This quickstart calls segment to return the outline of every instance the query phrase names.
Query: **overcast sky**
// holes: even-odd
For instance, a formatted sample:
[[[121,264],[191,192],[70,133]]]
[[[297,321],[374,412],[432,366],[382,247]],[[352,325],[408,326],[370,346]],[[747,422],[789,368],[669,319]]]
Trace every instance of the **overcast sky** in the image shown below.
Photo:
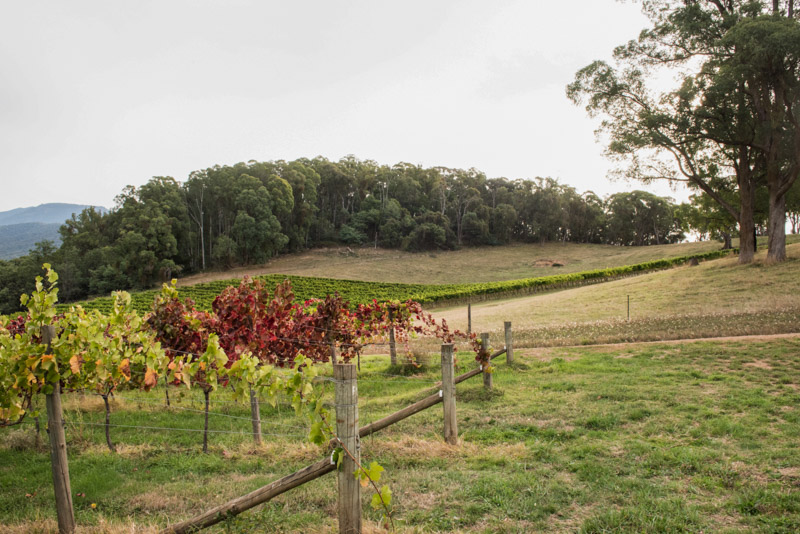
[[[613,47],[635,37],[647,23],[635,3],[606,0],[544,1],[540,0],[332,1],[126,1],[58,1],[4,2],[0,12],[0,170],[4,184],[0,211],[54,201],[110,206],[124,185],[141,185],[154,175],[167,175],[183,181],[192,170],[251,160],[291,159],[321,155],[335,161],[348,154],[386,164],[406,162],[428,166],[475,167],[491,177],[524,178],[551,176],[582,191],[590,189],[602,195],[645,186],[605,180],[609,166],[593,133],[597,123],[565,98],[565,87],[577,70],[595,59],[609,57]],[[684,198],[664,185],[653,192]]]

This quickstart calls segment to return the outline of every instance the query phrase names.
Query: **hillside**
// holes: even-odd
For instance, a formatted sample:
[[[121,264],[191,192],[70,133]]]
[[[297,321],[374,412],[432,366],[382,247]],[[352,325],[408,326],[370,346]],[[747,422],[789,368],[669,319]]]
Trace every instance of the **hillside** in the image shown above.
[[[58,230],[60,226],[75,213],[79,213],[89,206],[77,204],[59,203],[48,203],[33,207],[19,208],[0,212],[0,259],[11,259],[27,254],[38,241],[51,240],[57,245],[61,242]],[[99,211],[106,211],[106,208],[99,207]]]
[[[33,248],[36,243],[47,240],[54,242],[57,247],[60,242],[60,236],[58,231],[61,223],[51,223],[29,222],[25,223],[4,225],[0,226],[0,259],[5,260],[12,259],[26,254]]]
[[[598,283],[629,276],[682,265],[690,260],[703,261],[729,256],[731,251],[718,250],[705,253],[654,260],[637,264],[585,271],[503,281],[445,284],[413,284],[299,276],[292,274],[265,274],[257,276],[269,289],[286,280],[291,281],[293,293],[298,301],[320,298],[336,293],[353,305],[376,301],[400,300],[412,300],[427,306],[467,301],[495,299],[514,295],[538,293]],[[226,279],[181,286],[180,292],[181,298],[190,298],[199,310],[209,310],[215,298],[228,287],[239,283],[239,279]],[[143,314],[150,309],[157,290],[149,290],[132,293],[132,306]],[[111,310],[113,296],[106,296],[80,302],[86,309]],[[58,308],[65,309],[70,303],[61,303]]]
[[[0,226],[24,223],[56,223],[60,224],[72,216],[73,213],[78,213],[90,206],[86,205],[63,203],[48,203],[32,207],[18,208],[6,211],[0,212]],[[99,210],[106,211],[105,208],[100,207]]]
[[[764,265],[765,251],[760,251],[752,265],[739,265],[734,257],[705,262],[695,267],[684,266],[596,285],[537,295],[478,303],[472,305],[473,331],[492,331],[499,337],[504,321],[511,320],[514,324],[515,339],[523,346],[579,344],[620,341],[711,337],[731,335],[779,333],[800,331],[800,243],[787,245],[788,261],[775,265]],[[465,305],[436,311],[454,327],[467,328],[467,317]],[[630,323],[627,319],[628,298],[630,297]]]
[[[386,249],[356,248],[351,253],[345,248],[330,248],[314,249],[300,253],[281,256],[263,265],[194,275],[179,279],[180,287],[198,283],[268,274],[286,274],[381,282],[438,284],[473,283],[520,279],[636,264],[659,259],[707,252],[720,249],[720,244],[715,241],[639,247],[565,243],[521,244],[493,247],[466,248],[461,250],[430,253],[412,253]]]

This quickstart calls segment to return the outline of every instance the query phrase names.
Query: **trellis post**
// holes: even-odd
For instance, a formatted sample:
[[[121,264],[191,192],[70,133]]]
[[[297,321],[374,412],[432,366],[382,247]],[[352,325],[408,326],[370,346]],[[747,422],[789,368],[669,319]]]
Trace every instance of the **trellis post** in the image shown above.
[[[357,370],[355,365],[349,364],[334,364],[336,418],[337,424],[337,436],[342,446],[347,451],[342,451],[342,462],[338,474],[338,517],[340,534],[361,534],[361,486],[355,474],[360,464],[360,448],[358,412]]]
[[[69,473],[62,407],[60,393],[60,382],[55,382],[52,393],[46,395],[46,406],[48,418],[48,428],[50,447],[51,466],[56,504],[59,534],[72,534],[75,530],[75,522]],[[43,326],[41,330],[42,342],[47,345],[47,353],[51,354],[51,345],[55,337],[55,326]]]
[[[390,323],[389,334],[390,362],[392,366],[397,366],[397,360],[396,343],[394,325],[394,311],[390,309],[389,314]]]
[[[252,421],[252,430],[254,443],[258,445],[262,442],[261,420],[260,415],[260,408],[258,396],[255,390],[251,386],[250,391],[251,417]]]
[[[490,371],[490,362],[488,358],[490,354],[489,349],[489,333],[481,333],[481,350],[486,359],[486,361],[482,363],[484,389],[491,390],[493,386],[493,379],[492,374]]]
[[[509,365],[513,363],[514,359],[513,352],[513,343],[511,323],[510,321],[505,321],[504,324],[505,341],[506,353],[506,360]]]
[[[456,411],[456,394],[454,378],[455,378],[453,352],[453,344],[442,344],[441,349],[442,389],[442,394],[444,417],[444,441],[452,446],[457,444],[458,433]]]

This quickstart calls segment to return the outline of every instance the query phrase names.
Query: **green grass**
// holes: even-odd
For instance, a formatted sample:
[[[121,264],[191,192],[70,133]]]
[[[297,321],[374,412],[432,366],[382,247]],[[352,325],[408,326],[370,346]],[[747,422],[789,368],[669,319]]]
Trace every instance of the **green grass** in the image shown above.
[[[707,342],[519,350],[512,369],[501,358],[496,361],[493,394],[486,394],[478,377],[458,386],[458,421],[461,441],[457,447],[446,446],[441,439],[441,408],[436,406],[362,441],[363,459],[380,461],[394,493],[394,518],[400,532],[770,532],[800,531],[800,340],[793,338],[754,342]],[[200,455],[201,435],[114,428],[119,454],[106,451],[101,428],[78,424],[102,420],[101,402],[72,395],[67,403],[69,451],[73,493],[87,493],[75,499],[78,519],[88,532],[145,532],[204,510],[314,462],[325,453],[289,437],[269,436],[261,447],[250,445],[247,421],[215,416],[211,428],[243,433],[212,435],[210,455]],[[32,427],[0,430],[0,523],[7,532],[48,532],[54,517],[48,457],[44,450],[32,450]],[[335,532],[335,477],[330,474],[215,528],[210,532]],[[386,357],[365,357],[359,383],[361,423],[367,424],[435,390],[439,372],[435,367],[406,377],[390,377]],[[162,409],[162,393],[124,393],[142,400],[118,399],[112,421],[119,424],[203,427],[200,413]],[[297,424],[287,409],[265,408],[264,421]],[[186,408],[200,408],[198,392],[173,393],[173,402]],[[213,411],[247,417],[246,407],[221,403],[226,396],[220,393]],[[364,516],[374,526],[380,517],[368,508],[369,493],[364,494]],[[462,371],[475,366],[469,355],[460,354],[459,365]]]

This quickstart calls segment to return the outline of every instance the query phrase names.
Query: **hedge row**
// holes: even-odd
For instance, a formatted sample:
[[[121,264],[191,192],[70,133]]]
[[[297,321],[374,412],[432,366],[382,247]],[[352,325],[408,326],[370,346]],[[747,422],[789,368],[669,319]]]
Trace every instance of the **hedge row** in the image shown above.
[[[448,284],[444,285],[387,283],[358,281],[274,274],[257,277],[274,286],[288,278],[292,283],[296,298],[303,300],[318,298],[337,292],[346,300],[356,304],[369,302],[375,299],[379,301],[412,299],[423,304],[430,304],[500,293],[538,292],[571,285],[581,285],[585,283],[594,283],[627,275],[663,269],[682,264],[694,259],[705,260],[720,258],[731,254],[730,249],[651,261],[639,264],[558,275],[507,281],[467,284]],[[182,297],[188,297],[194,300],[198,309],[209,309],[214,299],[225,287],[238,284],[239,279],[230,279],[184,287],[179,290]],[[132,294],[133,307],[142,313],[150,310],[156,291],[152,290]],[[110,310],[112,302],[111,297],[101,297],[78,303],[88,309],[98,309],[105,312]],[[73,304],[63,304],[58,307],[63,310]]]

